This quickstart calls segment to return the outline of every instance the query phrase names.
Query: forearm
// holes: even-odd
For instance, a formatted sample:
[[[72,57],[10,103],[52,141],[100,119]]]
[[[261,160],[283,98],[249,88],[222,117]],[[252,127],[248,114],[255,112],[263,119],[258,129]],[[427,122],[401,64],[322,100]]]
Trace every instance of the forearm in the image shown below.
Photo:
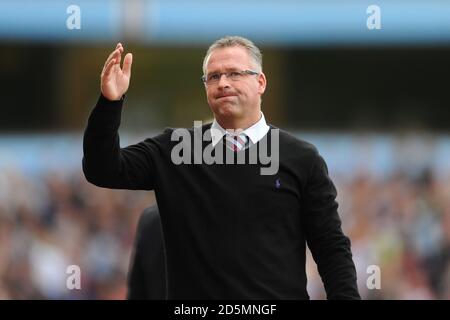
[[[357,286],[357,280],[356,271],[352,256],[350,244],[350,240],[345,236],[341,230],[340,225],[334,225],[315,232],[319,235],[314,237],[310,236],[308,240],[308,245],[317,264],[319,273],[324,284],[328,299],[360,299]]]
[[[120,144],[118,131],[120,123],[123,100],[111,101],[101,96],[89,117],[83,140],[83,171],[87,180],[96,185],[102,187],[120,189],[150,189],[150,181],[146,178],[149,171],[150,162],[145,156],[145,151],[142,145],[137,145],[122,149],[120,148]]]
[[[109,101],[101,95],[95,107],[91,112],[84,134],[83,143],[83,171],[88,181],[98,186],[107,187],[114,187],[114,178],[119,170],[119,161],[120,153],[118,129],[120,125],[120,121],[122,105],[122,101]]]

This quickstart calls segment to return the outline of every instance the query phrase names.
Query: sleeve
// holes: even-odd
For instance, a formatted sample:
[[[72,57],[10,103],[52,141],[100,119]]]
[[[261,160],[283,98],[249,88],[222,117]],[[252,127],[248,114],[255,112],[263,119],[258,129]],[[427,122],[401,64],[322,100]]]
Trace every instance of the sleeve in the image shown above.
[[[87,126],[84,133],[83,144],[83,158],[82,163],[83,171],[87,180],[93,184],[101,187],[117,189],[137,189],[150,190],[154,189],[155,183],[154,157],[159,151],[153,139],[148,139],[137,144],[129,146],[125,148],[120,148],[120,143],[118,131],[120,124],[123,99],[116,101],[109,101],[101,95],[95,107],[92,111],[89,117]]]
[[[306,226],[305,230],[307,243],[309,248],[316,263],[326,291],[328,299],[360,299],[357,286],[355,265],[352,259],[351,246],[349,238],[345,236],[341,228],[341,221],[337,211],[338,205],[336,201],[337,192],[335,187],[328,174],[328,169],[324,159],[315,151],[306,189]]]

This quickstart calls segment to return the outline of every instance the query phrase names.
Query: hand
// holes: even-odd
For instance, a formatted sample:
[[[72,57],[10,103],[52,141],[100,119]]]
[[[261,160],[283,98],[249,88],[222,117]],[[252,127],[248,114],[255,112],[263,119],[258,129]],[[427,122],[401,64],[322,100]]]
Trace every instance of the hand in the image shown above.
[[[130,81],[131,76],[132,54],[128,52],[125,56],[122,70],[120,66],[121,59],[121,55],[124,50],[121,43],[118,43],[115,49],[109,56],[104,65],[101,75],[101,91],[103,96],[109,100],[117,100],[121,99],[122,95],[125,94],[128,89]]]

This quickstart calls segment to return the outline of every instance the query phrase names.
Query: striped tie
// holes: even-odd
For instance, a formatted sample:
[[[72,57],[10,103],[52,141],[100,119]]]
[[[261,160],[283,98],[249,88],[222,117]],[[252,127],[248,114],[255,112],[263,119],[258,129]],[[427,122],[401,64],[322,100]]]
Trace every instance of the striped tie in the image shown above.
[[[249,143],[249,140],[247,136],[243,133],[237,134],[239,135],[234,135],[227,133],[225,137],[225,142],[227,147],[235,152],[237,152],[248,147]]]

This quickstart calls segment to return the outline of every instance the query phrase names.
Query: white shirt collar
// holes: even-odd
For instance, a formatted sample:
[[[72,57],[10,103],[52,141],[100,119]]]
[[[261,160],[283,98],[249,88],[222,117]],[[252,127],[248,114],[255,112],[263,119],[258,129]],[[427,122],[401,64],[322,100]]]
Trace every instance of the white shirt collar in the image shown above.
[[[253,144],[256,144],[260,140],[266,135],[270,128],[267,124],[263,113],[261,111],[261,116],[259,120],[254,124],[248,128],[243,131],[250,139]],[[217,144],[227,132],[225,129],[220,126],[218,122],[217,122],[215,118],[211,126],[211,136],[213,147]]]

